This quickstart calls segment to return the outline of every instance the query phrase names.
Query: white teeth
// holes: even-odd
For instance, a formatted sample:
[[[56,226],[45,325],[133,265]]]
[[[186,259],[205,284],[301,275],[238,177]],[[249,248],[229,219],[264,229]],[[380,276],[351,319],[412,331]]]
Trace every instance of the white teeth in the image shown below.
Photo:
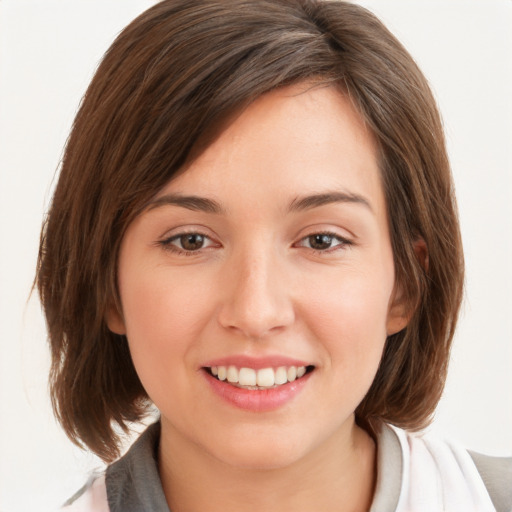
[[[256,371],[250,368],[241,368],[239,372],[238,383],[243,386],[255,386],[257,382]]]
[[[238,383],[238,373],[239,375],[238,369],[234,366],[229,366],[227,369],[227,378],[228,382],[233,383]]]
[[[274,370],[271,368],[266,368],[262,369],[259,369],[257,373],[257,385],[261,387],[270,387],[274,386],[275,382]]]
[[[239,369],[232,365],[230,366],[212,366],[209,371],[221,381],[227,380],[230,384],[237,384],[240,386],[246,386],[252,389],[265,388],[269,388],[285,384],[288,382],[292,382],[306,374],[306,367],[302,366],[298,367],[294,366],[273,368],[270,367],[256,370],[251,368],[243,367]]]
[[[286,383],[288,379],[287,378],[287,372],[286,367],[279,367],[275,372],[275,384],[280,385]],[[304,369],[304,374],[305,372],[305,367]]]

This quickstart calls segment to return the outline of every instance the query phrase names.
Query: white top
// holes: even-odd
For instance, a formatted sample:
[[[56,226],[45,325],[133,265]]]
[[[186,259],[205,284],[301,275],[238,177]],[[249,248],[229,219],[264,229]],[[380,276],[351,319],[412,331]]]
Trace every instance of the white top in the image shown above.
[[[88,483],[78,492],[76,497],[70,499],[71,503],[62,507],[61,510],[68,512],[110,512],[107,497],[107,492],[105,478],[105,474],[96,475],[89,479]]]

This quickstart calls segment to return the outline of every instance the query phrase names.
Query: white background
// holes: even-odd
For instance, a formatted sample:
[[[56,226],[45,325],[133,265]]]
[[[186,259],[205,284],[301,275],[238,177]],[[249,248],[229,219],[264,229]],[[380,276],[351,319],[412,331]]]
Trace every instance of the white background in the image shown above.
[[[51,194],[52,183],[76,109],[100,57],[124,25],[153,2],[149,0],[0,0],[0,512],[42,511],[53,510],[83,484],[89,470],[100,462],[72,446],[53,420],[47,394],[48,357],[44,324],[36,296],[28,301],[36,261],[40,223]],[[432,429],[441,435],[456,438],[468,447],[492,454],[512,455],[512,0],[474,0],[410,1],[370,0],[362,2],[380,16],[411,52],[431,82],[443,114],[458,195],[467,264],[466,296],[461,321],[457,332],[446,391]]]

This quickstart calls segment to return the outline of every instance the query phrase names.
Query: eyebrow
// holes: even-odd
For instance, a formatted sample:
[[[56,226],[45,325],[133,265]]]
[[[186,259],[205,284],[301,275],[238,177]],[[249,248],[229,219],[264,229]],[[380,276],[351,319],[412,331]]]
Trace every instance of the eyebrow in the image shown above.
[[[303,211],[334,203],[347,203],[360,204],[373,212],[371,205],[367,199],[360,195],[354,193],[333,191],[294,198],[287,209],[291,212]],[[191,195],[167,194],[153,200],[148,203],[147,208],[149,210],[166,205],[171,205],[180,207],[195,211],[217,214],[222,214],[226,212],[219,203],[212,199]]]
[[[334,203],[347,203],[360,204],[373,212],[370,202],[364,197],[358,194],[347,192],[334,191],[299,197],[295,198],[289,205],[289,211],[302,211]]]
[[[155,199],[149,202],[147,206],[149,210],[166,205],[172,205],[177,206],[191,210],[209,213],[218,214],[224,213],[224,210],[219,203],[211,199],[192,195],[166,194]]]

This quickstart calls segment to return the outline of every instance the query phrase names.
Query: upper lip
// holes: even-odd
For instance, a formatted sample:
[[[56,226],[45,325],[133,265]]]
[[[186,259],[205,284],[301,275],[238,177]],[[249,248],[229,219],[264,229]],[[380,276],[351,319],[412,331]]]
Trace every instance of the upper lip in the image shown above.
[[[259,369],[272,367],[273,368],[294,366],[298,367],[303,366],[311,366],[311,363],[302,360],[280,355],[270,355],[258,357],[243,355],[233,355],[213,359],[208,361],[200,367],[227,366],[234,366],[238,368],[245,368]]]

